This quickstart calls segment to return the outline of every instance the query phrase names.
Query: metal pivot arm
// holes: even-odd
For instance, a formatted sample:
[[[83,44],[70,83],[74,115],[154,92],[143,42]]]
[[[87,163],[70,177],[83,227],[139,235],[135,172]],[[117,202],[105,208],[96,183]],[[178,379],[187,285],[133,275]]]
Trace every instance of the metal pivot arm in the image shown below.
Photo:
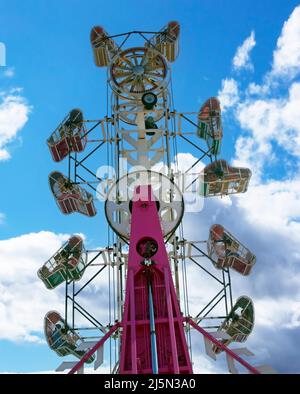
[[[187,317],[186,322],[188,323],[199,332],[206,338],[210,340],[213,343],[224,351],[225,351],[227,355],[228,355],[234,359],[239,363],[242,365],[253,374],[262,374],[259,370],[252,366],[227,347],[202,328],[195,323],[191,318]]]
[[[68,373],[68,374],[72,374],[76,373],[91,356],[102,346],[103,346],[106,341],[121,325],[118,321],[116,324],[112,326],[108,332],[102,337],[100,341],[87,352],[83,357]]]

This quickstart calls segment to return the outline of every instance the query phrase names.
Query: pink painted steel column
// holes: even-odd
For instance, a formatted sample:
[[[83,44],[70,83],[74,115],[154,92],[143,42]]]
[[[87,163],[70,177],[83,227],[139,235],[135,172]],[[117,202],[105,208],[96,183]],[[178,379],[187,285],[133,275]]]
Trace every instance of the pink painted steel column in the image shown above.
[[[121,339],[120,374],[136,373],[149,374],[153,372],[151,353],[150,318],[148,285],[150,280],[152,291],[158,362],[158,373],[193,373],[184,332],[184,319],[181,314],[172,278],[169,260],[165,245],[156,203],[154,199],[151,186],[138,186],[135,191],[132,206],[131,226],[128,265],[128,275],[127,279],[123,321],[122,322],[123,329]],[[157,245],[157,250],[151,258],[151,262],[147,265],[144,257],[140,255],[137,246],[143,239],[153,240]]]
[[[131,348],[132,368],[132,373],[137,374],[137,353],[136,336],[135,315],[135,310],[134,289],[134,279],[133,274],[131,271],[130,274],[129,280],[130,286],[130,314],[131,334]]]

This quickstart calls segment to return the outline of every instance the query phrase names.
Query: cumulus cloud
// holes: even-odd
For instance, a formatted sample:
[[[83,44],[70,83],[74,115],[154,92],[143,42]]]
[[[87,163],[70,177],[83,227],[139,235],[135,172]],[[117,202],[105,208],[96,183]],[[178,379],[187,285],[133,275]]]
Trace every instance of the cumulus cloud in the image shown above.
[[[250,60],[250,54],[252,50],[255,46],[256,44],[254,31],[252,31],[249,37],[247,37],[243,43],[237,50],[235,55],[233,59],[233,66],[235,70],[246,69],[250,69],[254,68]]]
[[[236,140],[235,145],[235,157],[232,161],[233,165],[238,167],[251,168],[252,174],[251,180],[251,184],[256,184],[260,182],[262,175],[267,153],[270,153],[269,157],[272,158],[270,151],[272,150],[269,144],[261,145],[258,147],[257,141],[253,137],[240,135]]]
[[[5,214],[1,213],[0,214],[0,224],[3,224],[5,219]]]
[[[10,78],[14,77],[15,73],[15,71],[13,67],[8,67],[4,70],[3,74],[5,77]]]
[[[187,215],[184,222],[185,238],[197,240],[207,240],[209,227],[216,222],[222,224],[257,256],[257,261],[250,276],[244,277],[232,271],[231,275],[234,301],[242,294],[249,295],[253,299],[255,307],[255,328],[248,341],[244,345],[256,355],[249,362],[255,365],[268,364],[280,372],[300,372],[300,364],[298,356],[294,354],[293,347],[297,346],[297,334],[300,324],[300,273],[299,269],[300,255],[298,248],[300,241],[300,180],[293,180],[277,181],[271,180],[263,184],[251,184],[247,193],[229,197],[232,203],[224,205],[221,199],[216,198],[206,199],[203,211],[197,215]],[[210,278],[192,262],[188,262],[188,286],[191,315],[197,314],[210,298],[220,290],[219,284]],[[217,363],[207,360],[219,369],[223,364],[223,372],[227,371],[222,355]],[[212,268],[211,262],[202,258],[201,263],[207,270]],[[285,352],[289,350],[293,365],[286,364],[285,360],[289,357]],[[198,349],[197,338],[194,338],[194,349]],[[237,348],[239,344],[233,343],[230,347]],[[217,276],[220,271],[214,270]],[[201,282],[201,291],[198,289]]]
[[[300,53],[299,46],[300,6],[295,8],[291,15],[285,23],[274,51],[272,68],[262,77],[264,82],[260,85],[251,80],[244,91],[240,90],[233,105],[229,106],[232,114],[231,121],[235,120],[241,131],[235,142],[235,156],[231,164],[251,168],[253,175],[247,193],[230,197],[231,204],[222,205],[219,199],[206,199],[204,209],[198,217],[190,217],[186,226],[190,232],[187,237],[204,237],[203,227],[207,229],[214,223],[221,223],[256,254],[257,262],[250,276],[245,278],[232,271],[234,299],[243,294],[249,295],[255,302],[255,328],[245,345],[257,356],[251,360],[252,364],[269,364],[282,373],[299,373],[300,369],[299,357],[295,350],[298,346],[298,334],[300,323],[300,293],[299,289],[300,273],[299,233],[300,229],[300,144],[300,120],[299,116],[300,100],[300,83],[292,79],[298,75]],[[190,290],[193,303],[197,305],[196,272],[192,272]],[[208,289],[204,285],[204,290],[210,294],[218,289],[211,284]],[[195,227],[201,219],[201,229]],[[205,301],[202,296],[198,300],[199,304]],[[226,117],[223,124],[226,130]],[[234,85],[240,84],[236,79]]]
[[[8,160],[10,157],[10,155],[8,151],[4,149],[1,149],[0,152],[0,161],[3,160],[1,161]]]
[[[300,62],[300,6],[297,6],[293,11],[289,18],[284,24],[281,34],[277,42],[277,46],[273,54],[273,62],[271,74],[274,76],[287,77],[292,78],[299,74]]]
[[[258,182],[264,175],[266,166],[270,169],[279,166],[279,160],[276,156],[279,147],[283,153],[281,160],[281,170],[291,175],[294,171],[299,169],[300,163],[298,162],[300,149],[300,83],[291,79],[297,75],[300,63],[300,6],[297,6],[284,24],[273,55],[273,61],[271,69],[263,76],[261,85],[251,81],[244,90],[238,90],[238,81],[232,78],[226,78],[222,80],[222,87],[219,93],[219,97],[225,110],[230,110],[243,132],[235,141],[235,156],[233,163],[237,165],[249,166],[254,169],[254,182]]]
[[[43,318],[47,311],[55,309],[64,315],[64,286],[60,286],[51,291],[47,289],[37,275],[37,271],[59,248],[70,236],[66,234],[56,234],[45,230],[38,233],[31,233],[0,241],[0,318],[1,322],[0,329],[0,339],[6,339],[14,341],[43,342]],[[108,323],[108,315],[107,311],[108,297],[107,285],[108,281],[108,270],[104,270],[102,274],[97,277],[90,286],[85,289],[76,301],[105,325]],[[87,280],[98,270],[100,266],[94,266],[84,273],[82,281]],[[77,321],[80,325],[84,320],[78,314]],[[93,301],[98,298],[102,300],[101,305]],[[98,259],[97,264],[103,263],[103,259]],[[93,258],[95,254],[91,253],[88,258]]]
[[[18,134],[23,128],[27,122],[31,108],[28,104],[26,100],[20,93],[20,89],[14,89],[8,93],[2,92],[0,96],[0,161],[9,159],[10,155],[8,147],[11,142],[14,141]]]
[[[239,100],[239,94],[238,85],[236,80],[232,78],[227,78],[223,80],[222,81],[222,86],[218,93],[218,97],[220,101],[223,112],[227,110],[227,109],[236,105]]]
[[[253,95],[265,95],[269,92],[270,88],[269,84],[267,83],[260,85],[253,82],[250,82],[246,90],[246,94],[250,96]]]
[[[280,35],[277,41],[276,47],[273,52],[273,59],[271,68],[262,78],[263,82],[260,84],[253,82],[249,83],[248,87],[246,90],[249,95],[259,95],[264,96],[272,93],[272,89],[279,87],[281,82],[285,83],[289,82],[299,75],[300,59],[300,6],[297,6],[284,24]]]
[[[235,110],[235,116],[241,128],[248,133],[245,135],[241,135],[236,141],[236,163],[244,162],[255,167],[257,171],[257,175],[262,173],[263,166],[270,163],[272,158],[273,164],[276,164],[275,150],[278,146],[288,154],[298,159],[300,155],[300,114],[299,110],[300,104],[300,83],[294,82],[289,88],[288,95],[279,97],[267,97],[248,98],[238,104]]]
[[[67,239],[67,235],[57,235],[50,232],[43,231],[39,233],[31,233],[0,241],[0,318],[1,322],[0,329],[0,339],[5,339],[15,341],[42,342],[41,335],[44,315],[49,310],[57,308],[63,310],[63,301],[60,292],[56,292],[46,291],[43,284],[37,276],[36,272],[42,265],[60,246],[62,242]]]

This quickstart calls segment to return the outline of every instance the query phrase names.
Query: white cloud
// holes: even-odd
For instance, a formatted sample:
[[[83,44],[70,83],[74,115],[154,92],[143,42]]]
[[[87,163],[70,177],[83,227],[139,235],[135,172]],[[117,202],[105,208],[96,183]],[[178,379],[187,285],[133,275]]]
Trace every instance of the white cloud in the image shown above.
[[[239,100],[239,94],[237,81],[232,78],[227,78],[223,80],[222,81],[222,85],[221,89],[218,93],[218,97],[220,101],[223,112],[224,111],[228,108],[235,106]]]
[[[233,165],[238,167],[251,168],[252,174],[251,180],[251,184],[256,184],[260,182],[261,177],[266,157],[268,150],[270,153],[271,147],[267,144],[262,146],[260,152],[257,143],[253,137],[245,136],[242,135],[238,137],[235,143],[235,157],[232,161]],[[271,152],[269,156],[271,158]]]
[[[260,227],[262,229],[272,228],[285,237],[291,236],[289,248],[293,246],[296,239],[300,241],[300,237],[297,233],[300,229],[300,179],[292,179],[284,181],[273,181],[271,180],[264,184],[256,185],[250,188],[244,198],[238,200],[238,205],[244,212],[244,217],[251,225]]]
[[[193,358],[193,372],[196,374],[220,374],[228,372],[224,367],[217,362],[214,361],[207,356],[205,352],[204,346],[202,346],[202,353],[195,354]],[[203,337],[199,332],[199,337],[203,342]]]
[[[0,339],[5,339],[16,341],[41,342],[40,336],[42,331],[43,317],[48,310],[54,309],[63,310],[63,300],[59,292],[51,291],[45,289],[44,285],[37,276],[36,272],[42,265],[60,246],[62,242],[67,239],[67,235],[57,235],[50,232],[43,231],[38,233],[32,233],[0,241]]]
[[[292,350],[284,351],[298,346],[296,333],[299,329],[300,323],[300,276],[299,266],[300,258],[299,248],[300,240],[300,179],[295,179],[280,181],[271,180],[263,184],[251,184],[247,193],[231,197],[232,204],[224,205],[220,199],[206,199],[204,209],[199,215],[186,217],[184,225],[186,239],[207,240],[209,227],[214,223],[221,223],[257,256],[257,261],[250,276],[244,277],[234,272],[231,274],[234,300],[240,295],[246,294],[253,299],[255,307],[255,328],[245,345],[258,356],[249,361],[252,365],[269,364],[280,372],[288,372],[292,370],[300,370],[298,359],[293,357]],[[201,308],[219,289],[218,283],[206,278],[204,273],[195,266],[188,266],[188,280],[189,302],[191,314],[195,315]],[[282,358],[282,351],[293,359],[293,367],[286,365]],[[198,345],[195,341],[193,348],[198,352]],[[203,258],[200,263],[208,268]],[[220,368],[219,357],[215,368]],[[273,346],[274,342],[282,345],[277,347]],[[272,336],[272,343],[267,338]],[[235,342],[232,347],[239,347]],[[201,291],[198,290],[201,281]],[[224,373],[227,368],[223,365]]]
[[[0,214],[0,224],[3,224],[5,220],[5,214],[1,213]]]
[[[17,135],[22,129],[28,121],[28,117],[31,110],[31,108],[28,104],[25,98],[20,95],[20,90],[18,89],[14,89],[8,93],[2,92],[1,96],[0,111],[0,161],[9,159],[10,155],[8,149],[8,145],[15,139]]]
[[[197,163],[192,169],[190,169],[197,159],[190,153],[184,152],[186,153],[179,152],[177,156],[176,157],[176,166],[174,161],[173,163],[172,161],[171,166],[175,173],[177,170],[183,173],[189,170],[189,174],[193,174],[198,173],[203,169],[204,165],[202,162]],[[168,173],[168,167],[162,162],[160,162],[152,166],[152,170],[158,172],[160,172],[167,175]]]
[[[8,67],[4,70],[3,74],[5,77],[10,78],[14,77],[15,73],[15,71],[13,67]]]
[[[274,76],[279,76],[288,77],[292,78],[299,74],[300,62],[300,6],[297,6],[293,11],[288,20],[284,24],[281,34],[277,42],[277,46],[273,54],[273,64],[271,74]]]
[[[252,297],[255,305],[256,317],[255,328],[246,345],[259,356],[261,362],[270,364],[281,372],[299,372],[298,354],[294,351],[299,344],[297,331],[300,325],[300,255],[299,251],[300,237],[300,101],[300,83],[291,80],[299,74],[300,58],[300,6],[297,6],[285,23],[273,54],[272,69],[263,76],[261,85],[252,81],[231,107],[232,113],[242,131],[235,141],[235,152],[234,165],[250,167],[253,174],[247,194],[231,197],[232,205],[225,206],[220,210],[218,201],[207,201],[201,219],[202,226],[207,221],[207,227],[212,223],[209,217],[213,216],[215,222],[221,223],[245,243],[257,256],[257,262],[250,277],[244,278],[235,273],[232,274],[234,294],[246,294]]]
[[[11,156],[10,155],[8,151],[4,149],[1,149],[0,152],[0,161],[4,161],[10,159]]]
[[[263,167],[268,163],[278,164],[275,154],[276,146],[280,146],[285,153],[299,158],[300,146],[300,83],[295,82],[290,85],[287,93],[278,94],[279,83],[277,76],[284,77],[286,82],[297,75],[300,65],[300,5],[294,9],[284,25],[273,54],[273,62],[271,70],[265,74],[261,85],[251,81],[245,90],[246,94],[241,97],[237,92],[237,81],[228,78],[222,81],[220,99],[224,101],[225,108],[231,108],[241,128],[247,132],[236,140],[236,155],[234,163],[239,165],[243,163],[254,168],[254,180],[258,181],[263,172]],[[225,81],[234,81],[224,90]],[[283,165],[290,165],[290,160],[283,160]],[[226,94],[227,89],[229,93],[229,98]]]
[[[275,326],[279,326],[283,328],[300,328],[300,300],[293,300],[284,296],[281,297],[274,300],[270,297],[265,297],[257,301],[255,306],[256,308],[257,320],[256,322],[258,325],[273,328],[275,324]]]
[[[261,175],[264,164],[270,164],[271,160],[276,164],[276,146],[280,146],[285,152],[299,159],[300,155],[300,83],[294,82],[290,87],[287,97],[247,99],[239,103],[235,111],[236,118],[239,123],[241,128],[247,131],[247,136],[243,135],[238,138],[236,142],[236,158],[235,163],[247,163],[256,169],[257,175]]]
[[[66,234],[57,234],[47,231],[26,234],[0,241],[0,339],[6,339],[14,341],[41,342],[40,336],[44,337],[43,330],[43,318],[50,309],[64,312],[64,286],[58,287],[52,291],[47,289],[37,275],[37,271],[59,248],[70,236]],[[108,281],[108,270],[106,269],[83,291],[77,301],[106,326],[108,322]],[[88,280],[99,269],[99,265],[88,269],[84,274],[82,281]],[[76,322],[80,325],[83,320],[78,317]],[[103,263],[103,259],[98,258],[97,264]],[[101,306],[95,301],[95,299],[101,299]],[[93,257],[94,253],[90,253],[89,258]]]
[[[264,84],[260,85],[253,82],[251,82],[248,86],[246,93],[249,95],[263,95],[268,93],[269,92],[269,88],[268,84]]]
[[[237,50],[235,55],[233,59],[233,65],[235,70],[244,69],[250,69],[254,68],[250,60],[250,54],[252,50],[256,44],[254,31],[252,31],[249,37],[247,37],[243,43]]]
[[[284,156],[281,160],[282,170],[287,172],[291,175],[291,168],[296,166],[292,159],[297,159],[299,169],[300,147],[300,82],[293,82],[286,87],[287,82],[297,75],[300,64],[300,5],[294,10],[284,25],[273,54],[273,62],[271,70],[264,75],[262,84],[250,82],[243,95],[237,93],[238,82],[228,78],[222,81],[222,86],[220,98],[225,104],[225,108],[231,108],[233,114],[239,125],[245,132],[236,139],[235,146],[236,155],[233,164],[250,166],[254,171],[253,181],[258,182],[263,175],[265,167],[279,166],[279,159],[275,156],[278,147],[284,152]],[[224,81],[231,81],[227,90]],[[229,99],[225,92],[229,90]],[[283,78],[279,80],[279,76]]]

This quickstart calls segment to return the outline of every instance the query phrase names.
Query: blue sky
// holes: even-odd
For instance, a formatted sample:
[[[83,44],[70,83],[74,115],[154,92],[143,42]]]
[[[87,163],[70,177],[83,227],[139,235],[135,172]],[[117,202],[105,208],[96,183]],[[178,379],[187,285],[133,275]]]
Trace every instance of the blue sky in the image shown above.
[[[185,228],[191,236],[204,237],[214,218],[227,223],[251,245],[258,256],[256,271],[247,283],[237,278],[236,296],[247,290],[258,303],[258,327],[250,341],[262,361],[275,364],[279,372],[300,372],[300,362],[293,367],[278,361],[280,344],[288,346],[283,359],[297,359],[294,349],[298,343],[295,335],[299,329],[300,301],[297,285],[300,274],[297,248],[300,210],[299,206],[300,120],[296,109],[299,102],[300,47],[294,42],[300,42],[298,1],[283,0],[243,1],[239,0],[157,1],[116,1],[110,4],[104,1],[33,1],[2,0],[0,7],[0,41],[6,45],[6,67],[0,67],[0,176],[2,183],[0,202],[0,293],[4,302],[0,301],[0,371],[28,372],[55,369],[58,358],[35,338],[43,336],[37,317],[47,304],[48,292],[37,285],[32,293],[33,303],[25,299],[31,278],[36,282],[36,265],[39,259],[41,264],[61,243],[65,234],[85,233],[88,248],[106,244],[106,228],[102,203],[97,203],[98,215],[92,219],[77,215],[63,216],[58,210],[48,187],[48,174],[54,170],[66,171],[66,165],[52,162],[45,140],[71,108],[80,107],[88,119],[102,118],[106,113],[106,72],[94,66],[89,40],[90,28],[98,23],[112,34],[135,30],[158,30],[170,20],[179,20],[181,25],[181,50],[179,58],[172,66],[175,106],[178,111],[197,111],[206,98],[219,95],[223,107],[224,138],[221,156],[233,163],[247,165],[253,170],[253,184],[247,195],[222,201],[208,201],[202,214],[188,215]],[[24,324],[16,318],[22,307],[22,293],[29,317]],[[265,342],[276,326],[276,344]],[[208,371],[215,371],[209,362],[201,358]],[[195,233],[194,229],[201,220],[204,228]],[[233,60],[242,46],[240,62]],[[179,145],[179,152],[187,153],[186,145]],[[105,164],[105,157],[99,156],[99,165]],[[50,299],[58,303],[59,293]],[[13,316],[15,327],[7,321]],[[20,278],[20,288],[15,284]],[[18,291],[19,299],[13,298]]]

